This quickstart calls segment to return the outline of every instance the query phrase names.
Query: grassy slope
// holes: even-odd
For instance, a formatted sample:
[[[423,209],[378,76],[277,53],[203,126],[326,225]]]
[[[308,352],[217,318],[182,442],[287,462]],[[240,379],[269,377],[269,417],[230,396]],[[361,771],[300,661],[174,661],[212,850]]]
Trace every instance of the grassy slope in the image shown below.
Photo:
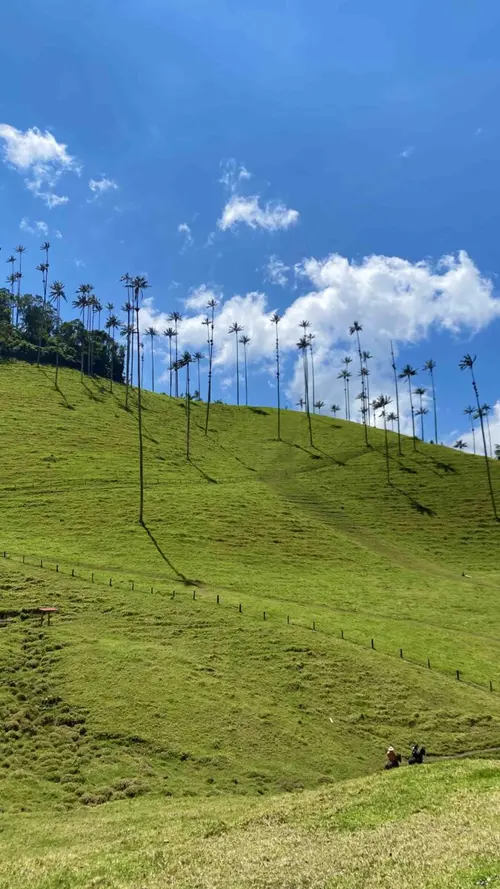
[[[204,889],[297,889],[311,885],[318,889],[376,889],[438,889],[468,889],[472,886],[495,884],[500,872],[500,770],[495,762],[442,763],[344,783],[338,787],[276,799],[252,800],[234,797],[193,802],[136,800],[111,803],[107,806],[68,813],[64,819],[50,814],[43,821],[27,814],[14,821],[0,814],[2,853],[0,860],[0,889],[83,889],[101,885],[111,889],[163,889],[168,886]]]

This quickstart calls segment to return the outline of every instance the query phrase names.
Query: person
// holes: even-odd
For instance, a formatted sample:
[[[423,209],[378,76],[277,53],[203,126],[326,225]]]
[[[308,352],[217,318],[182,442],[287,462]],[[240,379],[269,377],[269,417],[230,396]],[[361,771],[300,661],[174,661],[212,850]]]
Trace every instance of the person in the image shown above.
[[[387,760],[385,766],[386,770],[399,767],[401,760],[401,755],[396,753],[394,746],[389,746],[386,753]]]
[[[424,746],[419,749],[418,744],[414,744],[412,747],[411,754],[408,760],[409,765],[419,764],[423,763],[426,751]]]

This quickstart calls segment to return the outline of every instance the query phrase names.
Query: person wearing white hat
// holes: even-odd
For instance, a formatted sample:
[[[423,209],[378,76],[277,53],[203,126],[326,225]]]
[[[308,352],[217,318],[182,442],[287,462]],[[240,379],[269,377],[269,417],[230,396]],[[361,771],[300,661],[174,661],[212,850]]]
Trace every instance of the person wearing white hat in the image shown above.
[[[401,755],[396,753],[394,746],[389,746],[386,753],[387,760],[385,766],[386,770],[399,767],[401,760]]]

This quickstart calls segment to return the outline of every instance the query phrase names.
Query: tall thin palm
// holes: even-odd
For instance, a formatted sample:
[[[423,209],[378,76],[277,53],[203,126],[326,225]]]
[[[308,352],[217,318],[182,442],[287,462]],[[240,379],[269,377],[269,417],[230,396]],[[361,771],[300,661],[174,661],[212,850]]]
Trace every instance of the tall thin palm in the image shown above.
[[[249,336],[244,334],[240,337],[239,342],[243,345],[244,357],[244,371],[245,393],[245,403],[248,407],[248,382],[247,359],[247,348],[251,340]]]
[[[334,405],[331,405],[330,410],[333,414],[336,419],[337,412],[338,413],[340,410],[340,406],[336,404],[332,404]]]
[[[305,401],[304,398],[301,397],[297,403],[297,406],[299,406],[301,411],[302,412],[305,405]]]
[[[323,400],[319,399],[316,403],[315,406],[318,410],[318,413],[321,413],[322,408],[325,406],[325,402]]]
[[[428,408],[423,407],[419,407],[415,412],[415,416],[420,417],[421,429],[421,440],[425,442],[424,425],[424,417],[429,413]]]
[[[454,448],[459,450],[463,450],[467,447],[467,443],[462,439],[458,439],[453,446]]]
[[[398,445],[398,450],[399,456],[402,456],[401,432],[400,427],[400,414],[399,395],[398,378],[393,346],[392,339],[390,342],[392,365],[394,377],[396,401],[396,415],[397,423]]]
[[[407,364],[399,374],[399,379],[406,379],[408,383],[409,394],[411,413],[412,421],[413,443],[414,450],[416,450],[415,420],[415,414],[413,402],[411,382],[412,378],[417,375],[417,371],[408,364]]]
[[[59,281],[55,281],[51,286],[50,292],[51,300],[56,306],[57,323],[56,332],[56,364],[55,387],[58,388],[59,357],[60,351],[59,331],[60,327],[60,311],[61,299],[66,300],[63,283]]]
[[[45,310],[45,308],[47,301],[47,286],[48,270],[49,268],[48,263],[40,263],[37,267],[37,271],[41,272],[42,276],[43,305]],[[37,367],[40,363],[42,340],[42,332],[45,315],[43,311],[40,315],[38,326],[38,335],[37,358]]]
[[[371,417],[369,408],[370,406],[370,394],[369,381],[370,371],[368,367],[368,362],[373,357],[369,351],[363,350],[362,352],[362,356],[364,371],[365,384],[365,388],[367,407],[367,417],[368,425],[371,426]]]
[[[423,399],[427,392],[427,388],[419,386],[414,390],[414,394],[419,397],[419,409],[416,411],[415,416],[420,416],[421,424],[421,437],[422,441],[424,440],[423,427],[423,417],[428,413],[428,409],[424,409]]]
[[[154,356],[154,339],[159,335],[159,331],[153,326],[150,326],[145,332],[146,335],[150,337],[151,345],[151,385],[153,394],[155,390],[155,379]]]
[[[173,372],[174,370],[173,365],[172,344],[172,340],[176,335],[175,329],[172,327],[168,327],[163,331],[163,335],[168,338],[169,344],[169,396],[172,397],[172,390]]]
[[[174,369],[180,370],[185,367],[186,369],[186,388],[185,399],[186,421],[186,455],[188,462],[190,459],[190,412],[191,404],[190,381],[190,366],[193,361],[193,357],[187,350],[175,364]]]
[[[201,376],[200,363],[205,357],[199,350],[193,355],[193,360],[196,361],[197,365],[198,392],[199,399],[201,400]]]
[[[140,359],[141,351],[140,324],[139,318],[140,308],[140,301],[143,298],[144,290],[150,286],[145,276],[139,275],[131,279],[131,288],[133,295],[133,309],[136,315],[137,358],[137,394],[138,416],[139,446],[139,473],[140,489],[139,512],[139,524],[144,525],[144,473],[143,450],[142,421],[141,382],[141,363]]]
[[[489,489],[495,520],[499,522],[499,517],[497,511],[496,502],[492,482],[486,442],[486,438],[483,419],[483,414],[481,406],[478,388],[474,372],[474,365],[476,361],[476,356],[466,354],[459,363],[460,370],[468,369],[471,373],[472,385],[476,399],[477,409],[477,414],[480,421],[481,431],[483,443],[486,471]]]
[[[384,430],[385,446],[386,468],[388,484],[391,484],[390,475],[390,466],[387,429],[387,421],[388,417],[387,412],[387,408],[391,403],[392,399],[388,396],[381,394],[378,398],[373,401],[374,414],[379,409],[383,420]]]
[[[423,370],[428,372],[430,374],[432,390],[433,405],[434,423],[434,428],[435,444],[438,444],[438,437],[437,414],[437,408],[435,387],[434,376],[434,371],[436,367],[436,362],[432,359],[428,359],[424,365]]]
[[[476,410],[471,404],[464,409],[463,413],[469,417],[471,429],[473,444],[473,454],[476,455],[476,451],[475,428],[474,423]]]
[[[131,278],[128,272],[120,276],[120,281],[126,289],[127,293],[127,298],[126,303],[122,306],[121,310],[127,314],[127,322],[125,327],[126,345],[126,358],[125,381],[126,386],[125,399],[125,409],[128,410],[129,394],[129,387],[131,384],[130,376],[131,360],[131,332],[130,334],[132,305],[131,296]]]
[[[115,314],[109,313],[105,326],[108,331],[111,330],[110,368],[110,391],[113,391],[113,382],[115,359],[116,353],[115,332],[119,325],[119,319]],[[107,307],[109,312],[109,307],[114,308],[110,302]]]
[[[217,306],[217,301],[212,297],[208,302],[206,307],[211,315],[207,315],[205,319],[202,323],[206,324],[207,328],[208,358],[209,362],[208,375],[208,381],[207,402],[205,424],[205,435],[208,435],[210,409],[212,393],[212,376],[214,345],[214,330],[215,310]]]
[[[397,417],[396,413],[392,412],[391,412],[387,415],[387,419],[391,424],[391,431],[394,432],[394,422],[396,422],[397,418]]]
[[[351,377],[351,373],[345,368],[338,374],[337,378],[343,380],[344,384],[345,411],[346,420],[350,420],[351,416],[350,411],[350,402],[349,385],[349,381]],[[364,408],[364,391],[362,394],[362,403]]]
[[[315,335],[311,333],[307,334],[309,345],[309,351],[311,362],[311,373],[312,393],[313,413],[316,409],[315,388],[315,376],[314,357],[313,342]]]
[[[236,380],[237,402],[238,407],[240,403],[239,382],[239,352],[238,345],[239,341],[238,336],[243,331],[243,327],[235,321],[229,328],[228,333],[231,334],[235,333],[236,359]]]
[[[485,403],[485,404],[481,405],[481,409],[484,417],[486,417],[487,428],[489,444],[490,457],[493,458],[493,450],[491,438],[491,434],[489,416],[491,412],[491,406]]]
[[[17,290],[16,318],[15,325],[17,328],[18,322],[19,310],[21,298],[21,283],[23,275],[22,272],[22,257],[27,248],[22,245],[20,245],[15,248],[15,251],[18,255]]]
[[[77,289],[76,294],[76,298],[72,303],[73,307],[80,311],[82,315],[81,321],[83,330],[85,329],[85,314],[88,306],[89,286],[88,284],[82,284]],[[84,368],[84,338],[82,333],[80,361],[81,379],[83,382]]]
[[[175,363],[174,368],[175,374],[175,397],[177,398],[179,394],[178,381],[178,376],[179,368],[175,367],[178,361],[178,325],[182,320],[182,316],[179,312],[175,311],[168,316],[168,320],[174,324],[175,336]]]
[[[351,336],[356,335],[360,370],[359,371],[362,383],[362,411],[365,439],[366,446],[368,446],[367,411],[366,397],[365,378],[363,371],[364,366],[363,362],[360,338],[360,333],[363,329],[361,324],[356,319],[349,328],[349,333]]]
[[[312,429],[309,398],[309,375],[308,358],[309,344],[307,335],[302,336],[297,344],[298,350],[302,353],[303,361],[304,381],[305,403],[309,432],[309,438],[311,447],[314,447]]]
[[[276,369],[277,401],[277,423],[278,441],[281,441],[281,415],[280,392],[280,359],[279,336],[279,325],[281,318],[279,312],[275,312],[271,317],[271,321],[275,326],[275,347]]]

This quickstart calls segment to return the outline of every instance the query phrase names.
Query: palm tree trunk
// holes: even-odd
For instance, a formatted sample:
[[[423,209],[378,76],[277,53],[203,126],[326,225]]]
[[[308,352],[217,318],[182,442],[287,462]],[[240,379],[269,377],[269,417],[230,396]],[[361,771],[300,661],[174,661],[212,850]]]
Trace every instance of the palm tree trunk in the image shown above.
[[[359,330],[356,331],[357,338],[359,362],[360,366],[360,372],[362,387],[362,411],[364,430],[365,442],[368,447],[367,415],[366,394],[365,379],[363,373],[363,362],[360,343]]]
[[[346,421],[349,421],[348,406],[347,391],[346,380],[344,380],[344,389],[345,409],[345,413]]]
[[[349,381],[350,380],[346,379],[346,393],[348,408],[348,417],[349,421],[351,419],[350,404],[350,396]]]
[[[385,442],[386,464],[387,476],[388,484],[390,484],[390,466],[389,455],[388,442],[387,423],[387,419],[385,413],[385,409],[383,413],[384,430]]]
[[[409,394],[411,411],[412,421],[413,443],[413,447],[415,451],[416,449],[415,423],[414,407],[413,404],[411,386],[411,377],[408,377]]]
[[[191,402],[190,395],[190,365],[189,360],[186,365],[186,453],[188,462],[190,459],[190,406]]]
[[[241,405],[240,404],[239,383],[239,358],[238,337],[238,333],[236,330],[235,334],[236,348],[236,377],[237,399],[237,406]]]
[[[178,338],[177,334],[178,330],[177,321],[175,323],[175,397],[178,398],[178,342]]]
[[[276,323],[276,369],[277,391],[277,412],[278,434],[278,441],[281,441],[281,418],[280,395],[280,365],[279,342],[278,323]]]
[[[198,390],[200,401],[201,399],[201,379],[200,364],[200,360],[198,357],[197,362],[197,368],[198,386]]]
[[[369,383],[368,376],[365,377],[366,383],[366,389],[367,411],[367,416],[368,426],[372,425],[371,424],[370,401],[370,396]],[[374,426],[376,426],[376,421],[375,410],[373,411],[374,419]],[[365,370],[366,368],[366,362],[365,364]]]
[[[474,373],[472,366],[471,371],[473,386],[476,398],[477,407],[477,411],[479,415],[483,444],[486,470],[489,489],[495,520],[499,521],[496,505],[491,476],[489,461],[487,452],[486,441],[482,411],[481,411],[479,395]]]
[[[395,388],[396,401],[397,413],[397,423],[398,445],[398,450],[399,456],[402,456],[400,421],[399,391],[397,373],[394,354],[392,340],[390,342],[392,361],[392,365],[394,374]]]
[[[56,365],[55,384],[55,388],[58,389],[58,383],[59,361],[59,350],[60,346],[59,339],[60,312],[60,301],[61,300],[57,299],[57,321],[56,334],[57,338],[56,343]]]
[[[315,376],[314,361],[314,357],[312,345],[312,341],[310,345],[311,367],[312,391],[313,413],[315,412],[315,405],[316,401],[315,396]]]
[[[154,368],[154,338],[155,337],[151,336],[151,343],[152,365],[152,392],[154,393],[155,389]]]
[[[244,369],[245,391],[245,401],[247,407],[248,405],[248,386],[247,363],[247,353],[246,344],[244,344]]]
[[[169,396],[172,397],[172,373],[173,375],[172,366],[172,338],[170,335],[169,340]]]
[[[476,449],[475,430],[474,423],[472,415],[471,416],[471,428],[473,440],[473,454],[476,455]]]
[[[143,451],[142,422],[141,388],[140,347],[139,301],[139,293],[137,289],[135,296],[136,327],[137,341],[137,392],[138,414],[139,448],[139,470],[140,492],[139,515],[139,523],[143,526],[144,491]]]
[[[489,443],[490,452],[489,456],[493,459],[493,451],[491,437],[489,418],[488,414],[486,414],[487,427]]]
[[[314,448],[312,429],[310,408],[309,395],[308,366],[307,348],[305,347],[303,350],[304,374],[305,405],[308,423],[310,446]]]
[[[431,377],[431,381],[433,394],[433,408],[434,418],[435,440],[435,444],[438,444],[438,439],[437,416],[437,410],[435,390],[433,371],[432,368],[430,372]]]

